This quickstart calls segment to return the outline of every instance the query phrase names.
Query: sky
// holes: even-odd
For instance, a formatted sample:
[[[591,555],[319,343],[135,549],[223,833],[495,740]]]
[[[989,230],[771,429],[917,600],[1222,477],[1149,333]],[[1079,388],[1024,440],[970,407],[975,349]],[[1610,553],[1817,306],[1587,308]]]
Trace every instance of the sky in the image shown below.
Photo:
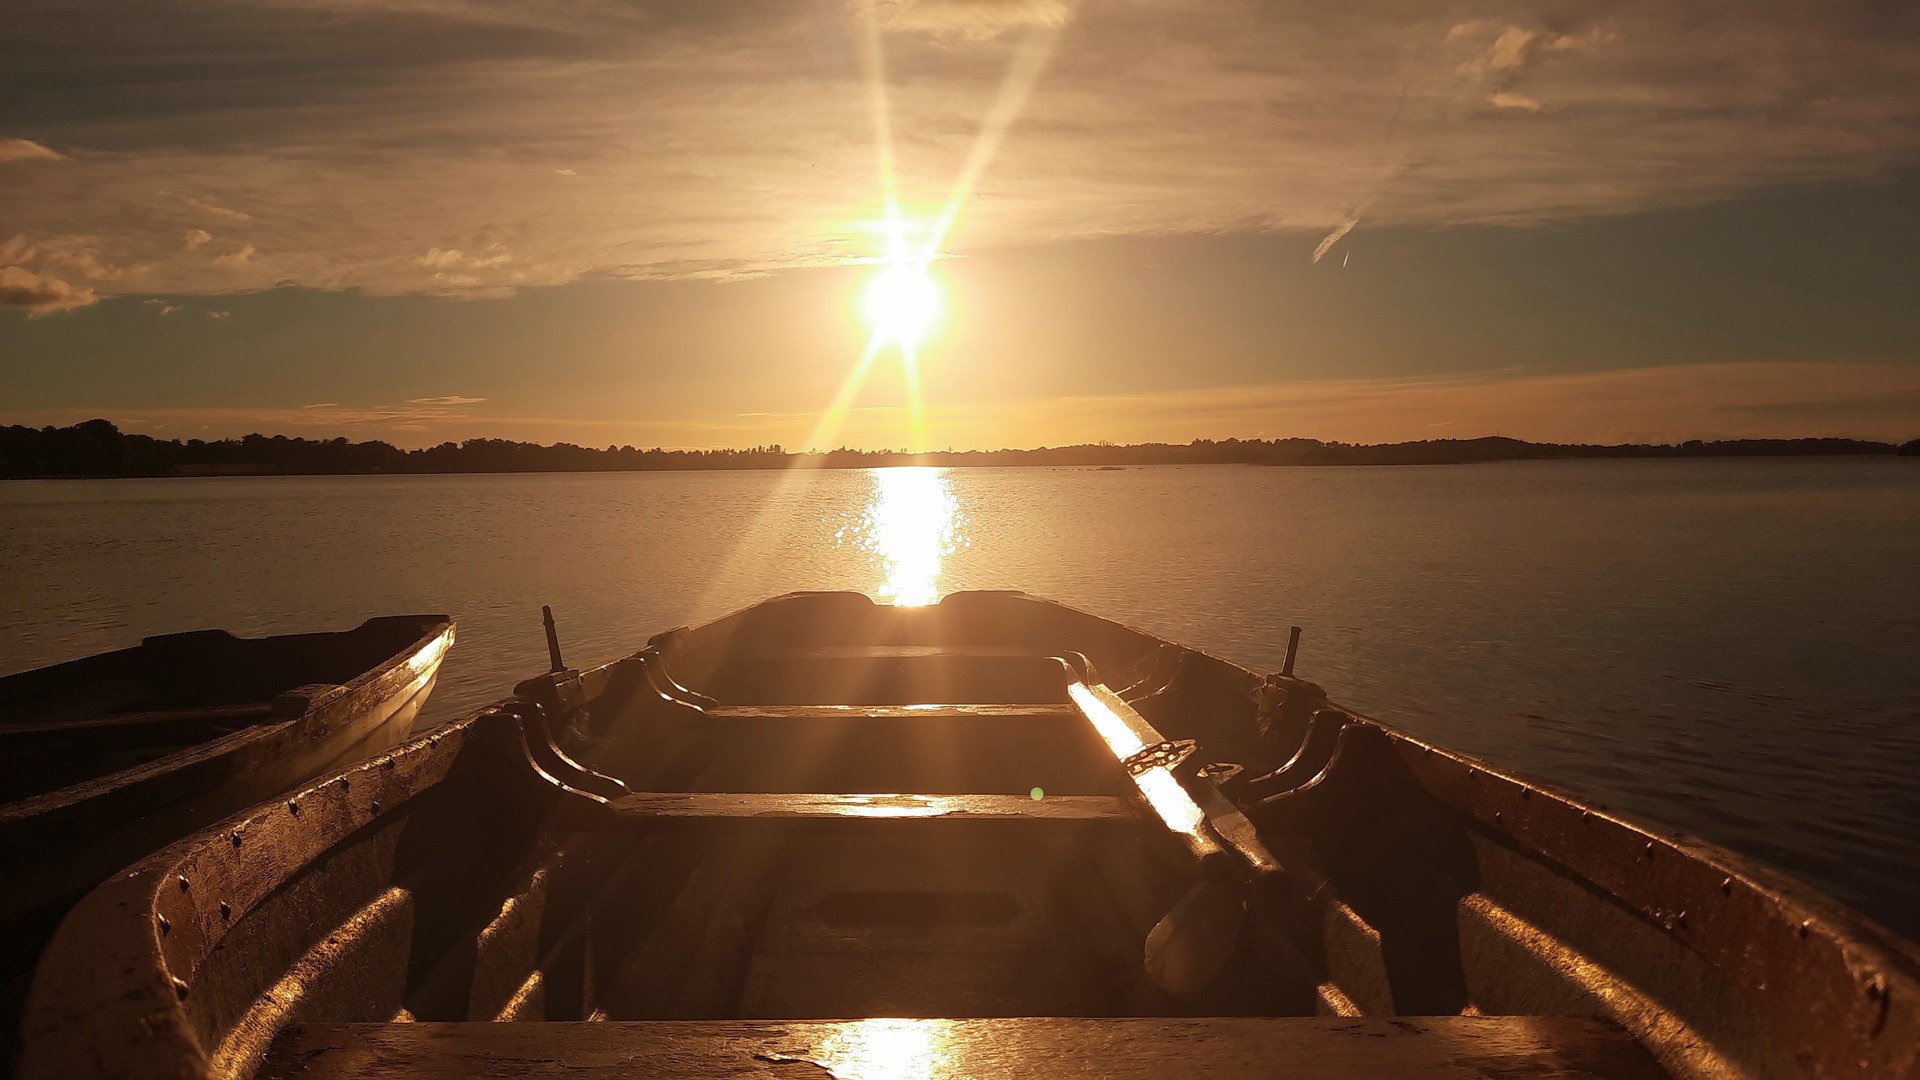
[[[1295,436],[1367,442],[1490,435],[1595,442],[1829,435],[1898,440],[1920,437],[1920,8],[1905,2],[1256,3],[1251,0],[551,0],[11,0],[0,34],[0,423],[66,423],[99,415],[164,438],[265,432],[426,444],[483,436],[599,445],[961,447]],[[931,282],[939,307],[923,340],[876,340],[863,298],[890,255]]]

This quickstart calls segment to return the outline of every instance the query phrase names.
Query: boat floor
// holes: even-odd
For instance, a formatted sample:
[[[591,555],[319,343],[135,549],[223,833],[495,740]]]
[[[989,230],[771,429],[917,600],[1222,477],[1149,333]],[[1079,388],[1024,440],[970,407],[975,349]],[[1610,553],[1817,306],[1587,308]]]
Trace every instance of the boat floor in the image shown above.
[[[1084,859],[1111,839],[1088,836],[1081,822],[954,823],[869,821],[857,829],[765,829],[693,839],[702,855],[659,914],[603,993],[601,1011],[611,1019],[830,1018],[857,1016],[1110,1016],[1162,1011],[1169,1003],[1127,970],[1139,964],[1119,951],[1142,940],[1169,896],[1136,898],[1133,925],[1117,933],[1088,914],[1095,907],[1116,914],[1108,897],[1077,902],[1072,894],[1102,887]]]
[[[501,1075],[505,1063],[518,1078],[566,1077],[570,1080],[776,1078],[783,1080],[1003,1080],[1039,1076],[1065,1080],[1204,1077],[1210,1080],[1246,1080],[1283,1075],[1292,1080],[1353,1080],[1357,1077],[1432,1078],[1436,1080],[1655,1080],[1665,1073],[1622,1029],[1590,1018],[1452,1017],[1382,1020],[1340,1018],[1042,1019],[868,1020],[829,1022],[716,1021],[525,1023],[306,1024],[293,1026],[278,1038],[259,1076],[264,1080],[324,1080],[403,1075],[424,1079]]]

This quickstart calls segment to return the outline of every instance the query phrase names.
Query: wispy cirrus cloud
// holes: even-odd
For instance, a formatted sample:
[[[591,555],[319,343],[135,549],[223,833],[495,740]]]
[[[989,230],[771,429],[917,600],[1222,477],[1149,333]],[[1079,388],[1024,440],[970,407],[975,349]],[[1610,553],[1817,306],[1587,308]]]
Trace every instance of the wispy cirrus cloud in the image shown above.
[[[8,169],[0,232],[40,245],[87,240],[107,267],[150,266],[143,280],[44,266],[78,290],[219,293],[281,284],[470,296],[584,279],[744,275],[871,254],[876,203],[873,156],[846,3],[751,0],[695,5],[368,0],[345,6],[291,0],[263,7],[230,1],[115,10],[128,31],[108,41],[88,33],[90,0],[22,0],[11,11],[6,60],[18,88],[0,103],[0,168]],[[1051,61],[963,213],[951,243],[962,250],[1111,235],[1293,230],[1322,236],[1345,224],[1537,223],[1702,202],[1781,182],[1869,177],[1920,162],[1920,26],[1900,5],[1571,2],[1543,12],[1480,0],[1442,9],[1371,0],[1338,8],[1192,0],[1111,6],[1039,0],[853,0],[872,9],[887,37],[901,193],[909,211],[932,215],[962,164],[1021,31],[1064,27]],[[180,245],[196,229],[234,245],[214,257]]]
[[[0,137],[0,163],[19,161],[48,160],[65,160],[65,156],[58,153],[45,146],[31,140],[11,137]]]

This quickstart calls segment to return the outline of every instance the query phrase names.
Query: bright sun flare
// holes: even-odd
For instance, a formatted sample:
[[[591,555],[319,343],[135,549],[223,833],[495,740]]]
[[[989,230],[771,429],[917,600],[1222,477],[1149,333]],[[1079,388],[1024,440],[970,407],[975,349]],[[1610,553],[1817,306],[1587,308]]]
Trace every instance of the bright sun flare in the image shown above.
[[[865,310],[879,337],[908,350],[915,350],[940,311],[941,299],[939,290],[923,265],[897,263],[888,266],[869,283],[865,298]]]

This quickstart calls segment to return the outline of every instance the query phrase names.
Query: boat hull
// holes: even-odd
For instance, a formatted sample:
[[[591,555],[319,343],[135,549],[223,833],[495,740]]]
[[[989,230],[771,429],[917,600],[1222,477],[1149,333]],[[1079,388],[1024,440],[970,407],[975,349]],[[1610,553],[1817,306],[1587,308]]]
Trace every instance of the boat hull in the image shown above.
[[[1793,881],[1724,851],[1506,774],[1345,710],[1303,680],[1257,673],[1083,612],[1016,594],[957,594],[928,609],[881,608],[854,594],[796,594],[651,641],[644,651],[600,667],[530,678],[509,699],[170,847],[96,889],[62,925],[37,979],[25,1031],[25,1075],[51,1078],[83,1060],[104,1077],[210,1076],[464,1074],[504,1056],[533,1073],[668,1067],[643,1048],[684,1055],[664,1075],[787,1075],[807,1062],[855,1075],[880,1066],[847,1048],[878,1028],[835,1026],[852,1017],[897,1017],[883,1042],[925,1076],[1021,1076],[1022,1060],[980,1049],[1033,1044],[1066,1075],[1158,1075],[1183,1057],[1198,1075],[1264,1075],[1257,1048],[1286,1046],[1310,1076],[1451,1075],[1469,1056],[1394,1060],[1420,1033],[1430,1049],[1463,1038],[1486,1052],[1477,1074],[1709,1078],[1920,1077],[1920,956],[1912,945]],[[505,1035],[496,1021],[549,1022]]]
[[[220,703],[211,707],[238,729],[178,749],[135,747],[148,760],[0,805],[0,981],[12,980],[8,1018],[16,1016],[35,957],[66,911],[100,881],[162,847],[243,809],[404,740],[430,693],[455,628],[442,616],[371,619],[355,632],[248,641],[217,635],[179,635],[189,641],[161,639],[166,665],[178,669],[205,664],[203,696],[267,695],[258,707]],[[93,720],[85,695],[89,686],[112,685],[116,676],[147,665],[138,649],[0,680],[8,723],[0,725],[0,738],[42,735],[49,739],[14,761],[42,760],[57,774],[64,762],[89,754],[112,762],[125,754],[128,741],[191,737],[178,732],[126,734],[127,725]],[[175,716],[194,714],[193,693],[175,690],[166,702]],[[249,665],[229,685],[220,685],[219,667]],[[148,728],[151,713],[119,713]],[[34,723],[64,713],[65,723]],[[59,739],[62,725],[76,733]]]

